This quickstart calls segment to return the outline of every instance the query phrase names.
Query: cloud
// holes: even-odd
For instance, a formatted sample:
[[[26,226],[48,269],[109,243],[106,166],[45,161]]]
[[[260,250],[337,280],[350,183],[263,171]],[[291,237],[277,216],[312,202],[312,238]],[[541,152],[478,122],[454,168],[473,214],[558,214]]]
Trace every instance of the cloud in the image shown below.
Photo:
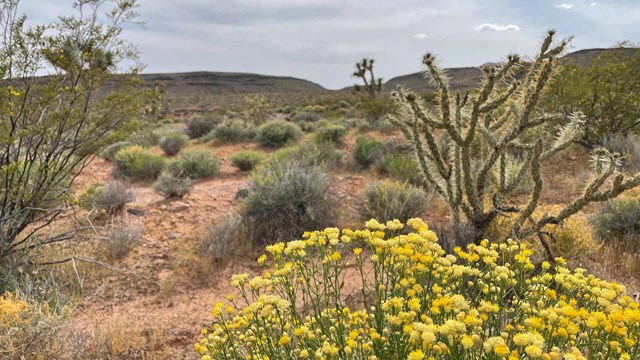
[[[592,7],[597,6],[597,3],[595,2],[593,2],[589,5]]]
[[[413,40],[424,40],[427,36],[426,34],[422,33],[416,33],[418,34],[414,34],[412,37]]]
[[[563,4],[556,5],[553,7],[560,9],[567,9],[567,10],[572,8],[573,6],[572,4],[562,3]]]
[[[485,23],[474,27],[474,31],[475,30],[479,32],[492,31],[519,31],[520,27],[516,25],[511,24],[507,25],[502,25],[489,23]]]

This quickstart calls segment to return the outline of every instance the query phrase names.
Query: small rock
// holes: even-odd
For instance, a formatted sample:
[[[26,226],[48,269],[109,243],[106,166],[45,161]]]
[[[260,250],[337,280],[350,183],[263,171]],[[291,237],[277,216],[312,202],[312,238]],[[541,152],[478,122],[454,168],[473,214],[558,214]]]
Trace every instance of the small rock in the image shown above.
[[[175,202],[171,204],[170,211],[175,212],[179,212],[184,211],[190,208],[190,205],[186,203],[182,202]]]
[[[127,209],[127,213],[131,214],[132,215],[141,217],[145,215],[145,211],[140,209],[136,209],[131,208]]]
[[[174,240],[178,239],[178,234],[172,232],[171,234],[170,232],[167,236],[170,240]]]

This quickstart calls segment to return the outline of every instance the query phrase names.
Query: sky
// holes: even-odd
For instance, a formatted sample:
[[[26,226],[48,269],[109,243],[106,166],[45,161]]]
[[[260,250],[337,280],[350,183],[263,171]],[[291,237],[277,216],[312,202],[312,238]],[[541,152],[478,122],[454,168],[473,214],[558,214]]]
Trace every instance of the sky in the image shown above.
[[[424,53],[433,52],[442,67],[476,66],[505,59],[510,52],[533,57],[548,28],[556,29],[559,37],[573,36],[572,50],[612,46],[623,40],[640,41],[640,0],[564,0],[568,2],[545,0],[171,0],[138,0],[140,19],[146,23],[146,29],[136,26],[126,26],[123,36],[138,47],[147,73],[202,71],[241,72],[294,77],[312,81],[330,89],[337,89],[357,83],[357,79],[351,77],[357,61],[365,57],[375,59],[375,75],[386,81],[396,76],[422,71],[420,60]],[[26,15],[31,23],[48,23],[58,15],[70,12],[72,0],[21,0],[20,11]]]

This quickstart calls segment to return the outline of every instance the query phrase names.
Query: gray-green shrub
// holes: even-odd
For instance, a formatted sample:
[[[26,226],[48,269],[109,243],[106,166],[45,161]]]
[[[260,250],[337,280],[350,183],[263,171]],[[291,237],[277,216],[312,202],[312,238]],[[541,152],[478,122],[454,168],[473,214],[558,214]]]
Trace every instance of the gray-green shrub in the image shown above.
[[[159,145],[166,155],[173,156],[179,153],[181,149],[187,145],[189,138],[186,134],[176,131],[172,131],[164,134],[160,141]]]
[[[341,141],[347,133],[347,129],[345,126],[337,124],[330,124],[321,127],[317,129],[315,138],[317,142],[326,143],[337,143]]]
[[[390,152],[385,152],[376,163],[376,167],[382,172],[387,174],[396,179],[402,181],[407,181],[415,185],[420,185],[425,182],[418,163],[411,153],[400,151],[392,151]]]
[[[230,121],[232,122],[218,126],[202,139],[206,141],[215,140],[221,143],[236,143],[250,140],[256,137],[256,133],[255,128],[246,126],[238,121]]]
[[[186,134],[191,138],[194,139],[202,137],[206,135],[213,130],[216,125],[222,122],[222,119],[219,117],[203,116],[197,116],[189,119],[187,122]]]
[[[356,139],[355,146],[353,152],[353,159],[363,168],[368,168],[374,164],[381,156],[383,153],[384,144],[379,140],[367,138],[363,136],[358,136]]]
[[[122,212],[127,204],[135,201],[135,195],[130,185],[120,180],[112,180],[107,182],[104,186],[97,188],[94,193],[91,200],[96,208],[105,211],[109,214],[114,215]]]
[[[120,150],[124,148],[133,146],[134,144],[125,141],[121,141],[112,144],[107,147],[101,152],[100,156],[104,159],[108,161],[113,161],[116,153]]]
[[[320,120],[320,116],[317,114],[313,112],[301,112],[294,115],[291,120],[297,123],[300,122],[316,122]]]
[[[373,218],[383,222],[395,219],[405,222],[411,218],[420,216],[428,209],[430,198],[423,190],[407,183],[403,183],[389,180],[375,181],[368,185],[364,191],[362,203],[360,209],[360,215],[363,220],[368,220]]]
[[[330,184],[329,178],[319,166],[310,166],[296,160],[272,158],[254,171],[251,178],[252,189],[244,202],[245,208],[245,215],[252,233],[252,239],[258,245],[291,240],[299,238],[305,230],[321,229],[334,225],[336,217],[335,202],[331,197]]]
[[[267,147],[278,148],[299,138],[302,134],[300,127],[294,123],[281,120],[273,120],[267,122],[259,127],[257,131],[257,137],[260,144]]]
[[[160,137],[158,133],[150,129],[144,129],[146,130],[141,130],[132,134],[127,138],[127,142],[131,143],[131,144],[140,146],[145,148],[154,146],[158,144]]]
[[[193,183],[190,178],[178,177],[169,172],[163,172],[156,181],[153,186],[154,191],[158,193],[166,198],[181,198],[188,194],[191,190]]]
[[[606,242],[615,243],[629,243],[635,246],[640,245],[640,198],[635,197],[633,198],[621,198],[613,199],[603,203],[592,216],[591,221],[595,235],[600,239]]]
[[[253,150],[243,150],[237,152],[233,154],[229,158],[233,165],[242,171],[246,171],[251,170],[264,160],[265,156],[264,154]]]
[[[332,144],[319,144],[312,142],[305,142],[298,145],[280,149],[271,155],[271,159],[276,162],[281,161],[296,161],[305,166],[318,166],[325,170],[333,168],[339,161],[342,155],[340,151],[336,150]]]
[[[219,172],[219,167],[220,163],[219,158],[214,155],[210,150],[204,149],[192,149],[181,153],[178,158],[169,164],[168,169],[174,176],[196,180],[206,178],[215,175]]]
[[[117,152],[114,158],[114,174],[118,177],[128,178],[138,180],[155,179],[162,171],[165,165],[165,160],[162,156],[154,154],[142,147],[138,145],[124,148]]]

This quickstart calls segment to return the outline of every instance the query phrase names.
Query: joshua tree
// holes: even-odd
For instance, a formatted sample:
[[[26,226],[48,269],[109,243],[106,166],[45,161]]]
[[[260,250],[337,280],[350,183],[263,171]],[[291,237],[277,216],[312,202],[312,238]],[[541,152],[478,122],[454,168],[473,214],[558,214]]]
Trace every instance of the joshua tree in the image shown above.
[[[581,114],[572,114],[567,121],[564,116],[539,112],[538,106],[558,66],[558,57],[568,44],[569,38],[554,44],[554,31],[549,31],[541,46],[540,52],[526,68],[518,55],[510,55],[505,63],[483,68],[484,78],[479,88],[470,94],[451,93],[446,75],[436,64],[431,54],[424,55],[423,60],[427,74],[438,89],[435,109],[431,110],[416,94],[398,88],[393,95],[398,111],[390,120],[399,126],[411,145],[427,184],[448,203],[454,237],[458,239],[467,231],[471,241],[479,242],[488,226],[499,216],[514,217],[510,236],[518,240],[537,235],[550,260],[554,259],[547,241],[554,236],[544,228],[549,224],[558,224],[590,203],[608,200],[640,184],[640,176],[629,178],[618,172],[619,156],[599,147],[592,154],[594,174],[581,195],[555,214],[547,214],[536,221],[531,217],[538,204],[544,184],[540,172],[541,162],[548,160],[581,135],[582,118]],[[509,202],[509,196],[528,175],[533,181],[527,203],[522,206]],[[565,122],[553,140],[546,143],[541,136],[530,136],[542,133],[544,125]],[[507,166],[517,152],[522,159],[517,167]]]
[[[376,81],[373,71],[374,60],[372,59],[363,58],[361,62],[356,63],[356,70],[351,76],[356,77],[362,79],[364,83],[364,91],[372,98],[377,98],[381,92],[382,88],[382,78],[378,78]],[[363,90],[362,89],[361,86],[356,84],[354,87],[354,91],[357,93]]]

